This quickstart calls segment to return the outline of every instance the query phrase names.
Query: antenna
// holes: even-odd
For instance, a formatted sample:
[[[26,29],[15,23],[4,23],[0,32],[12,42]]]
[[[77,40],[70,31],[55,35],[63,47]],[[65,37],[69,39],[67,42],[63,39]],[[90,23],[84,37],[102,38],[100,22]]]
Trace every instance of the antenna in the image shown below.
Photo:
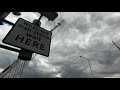
[[[63,20],[57,24],[52,30],[51,28],[51,32],[52,32],[60,26],[66,21],[64,20]]]
[[[120,46],[119,48],[116,43],[113,41],[112,41],[115,46],[120,50]]]
[[[53,29],[51,29],[52,34],[52,38],[58,34],[65,24],[65,20],[63,20],[57,24]],[[57,31],[56,32],[56,33],[53,32]]]

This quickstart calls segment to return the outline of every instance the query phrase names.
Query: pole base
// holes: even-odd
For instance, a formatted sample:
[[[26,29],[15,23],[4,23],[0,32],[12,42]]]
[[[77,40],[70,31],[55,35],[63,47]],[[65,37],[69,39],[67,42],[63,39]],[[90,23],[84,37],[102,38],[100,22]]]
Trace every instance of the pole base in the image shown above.
[[[18,59],[20,59],[26,61],[30,61],[32,57],[33,52],[30,51],[25,49],[21,49],[19,53]]]

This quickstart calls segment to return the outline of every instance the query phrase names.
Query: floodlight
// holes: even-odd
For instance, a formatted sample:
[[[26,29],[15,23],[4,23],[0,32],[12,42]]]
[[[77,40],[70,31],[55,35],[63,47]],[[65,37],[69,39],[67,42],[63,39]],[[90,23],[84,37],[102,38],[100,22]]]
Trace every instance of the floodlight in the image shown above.
[[[19,16],[22,14],[19,12],[12,12],[14,15]]]
[[[57,12],[38,12],[40,13],[44,16],[48,18],[50,20],[54,21],[58,16]]]

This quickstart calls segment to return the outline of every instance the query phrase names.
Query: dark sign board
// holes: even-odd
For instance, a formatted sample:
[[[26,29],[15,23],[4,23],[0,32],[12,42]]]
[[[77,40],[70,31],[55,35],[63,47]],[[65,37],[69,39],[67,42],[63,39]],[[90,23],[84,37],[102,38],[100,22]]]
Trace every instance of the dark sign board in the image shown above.
[[[49,31],[35,25],[21,18],[19,18],[15,25],[12,28],[3,40],[3,44],[4,43],[17,47],[26,49],[32,51],[32,52],[40,54],[48,57],[49,55],[51,40],[52,33]]]

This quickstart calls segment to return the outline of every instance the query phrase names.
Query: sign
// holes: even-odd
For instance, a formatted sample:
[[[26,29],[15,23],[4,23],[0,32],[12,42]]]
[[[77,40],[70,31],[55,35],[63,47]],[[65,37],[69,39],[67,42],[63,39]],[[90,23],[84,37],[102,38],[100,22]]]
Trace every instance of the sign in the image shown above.
[[[48,57],[49,55],[50,50],[51,38],[52,34],[51,32],[44,29],[40,27],[36,26],[33,24],[21,18],[20,17],[16,23],[5,37],[2,42],[6,44],[7,44],[17,47],[26,49],[32,51],[32,52],[40,54]]]

